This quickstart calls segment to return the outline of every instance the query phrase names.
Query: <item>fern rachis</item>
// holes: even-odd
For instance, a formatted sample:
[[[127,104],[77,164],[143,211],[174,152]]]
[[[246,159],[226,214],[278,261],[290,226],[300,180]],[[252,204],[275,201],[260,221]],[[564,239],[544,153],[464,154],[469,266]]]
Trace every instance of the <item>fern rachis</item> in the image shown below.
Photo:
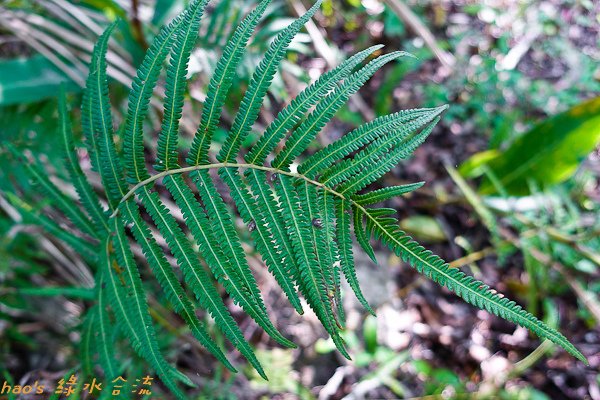
[[[381,66],[407,54],[400,51],[375,57],[363,67],[359,65],[379,47],[363,50],[307,87],[283,110],[239,163],[241,143],[251,130],[269,86],[291,40],[321,4],[319,0],[307,13],[280,33],[257,68],[216,162],[211,162],[208,151],[239,62],[269,0],[265,0],[243,20],[227,44],[210,82],[200,124],[183,167],[176,152],[178,128],[185,94],[187,66],[207,1],[195,0],[179,17],[162,29],[146,55],[131,88],[122,153],[115,146],[104,58],[112,27],[100,38],[94,52],[82,109],[82,124],[93,168],[101,177],[109,207],[105,211],[78,164],[63,99],[60,107],[68,173],[81,200],[81,209],[65,202],[63,196],[35,165],[31,171],[57,206],[81,230],[80,235],[60,236],[78,250],[81,242],[101,257],[87,257],[95,268],[98,300],[84,326],[101,332],[94,340],[105,341],[108,336],[106,301],[118,317],[120,328],[139,355],[146,359],[173,394],[183,397],[176,381],[190,382],[164,359],[158,344],[138,266],[131,251],[131,240],[136,242],[175,312],[186,322],[194,336],[218,359],[230,369],[235,370],[195,314],[193,302],[185,292],[186,286],[195,296],[199,305],[215,321],[216,326],[264,377],[264,371],[214,286],[215,279],[239,306],[276,341],[292,348],[293,344],[279,332],[269,318],[254,275],[249,266],[229,208],[217,190],[210,171],[214,169],[226,185],[258,251],[293,307],[302,314],[300,295],[305,298],[342,354],[349,358],[340,333],[344,318],[341,306],[340,279],[343,274],[362,304],[374,314],[361,292],[354,267],[351,228],[360,246],[373,258],[370,239],[378,239],[423,274],[451,290],[471,304],[530,329],[543,338],[551,340],[582,361],[586,358],[563,336],[491,289],[445,264],[398,229],[398,220],[389,216],[393,210],[368,206],[421,187],[422,183],[357,193],[410,155],[435,126],[446,107],[403,111],[373,120],[302,161],[295,172],[291,166],[349,97]],[[152,93],[170,51],[170,60],[167,66],[164,117],[158,139],[157,158],[154,171],[148,170],[144,157],[143,126]],[[186,235],[156,190],[161,182],[176,204],[191,235]],[[104,341],[99,347],[99,362],[109,376],[117,373],[111,348]],[[184,282],[180,282],[156,237],[162,236],[175,263],[181,268]],[[274,151],[290,132],[282,151]],[[149,214],[152,224],[141,217]]]

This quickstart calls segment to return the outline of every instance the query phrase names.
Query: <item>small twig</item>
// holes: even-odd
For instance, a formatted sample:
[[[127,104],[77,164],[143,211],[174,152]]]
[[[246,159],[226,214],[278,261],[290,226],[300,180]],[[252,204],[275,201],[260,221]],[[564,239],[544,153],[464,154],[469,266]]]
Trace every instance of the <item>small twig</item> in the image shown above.
[[[138,42],[144,50],[148,49],[148,44],[145,38],[141,22],[139,18],[139,0],[131,0],[131,5],[132,17],[131,22],[133,29],[134,34]]]
[[[384,0],[403,22],[407,24],[412,31],[422,38],[427,46],[433,53],[443,66],[452,71],[456,62],[456,60],[454,56],[440,48],[435,38],[431,32],[402,0]]]
[[[483,249],[469,254],[460,258],[454,260],[447,265],[451,268],[459,268],[463,266],[480,260],[490,255],[495,253],[495,249],[492,247],[487,247]]]

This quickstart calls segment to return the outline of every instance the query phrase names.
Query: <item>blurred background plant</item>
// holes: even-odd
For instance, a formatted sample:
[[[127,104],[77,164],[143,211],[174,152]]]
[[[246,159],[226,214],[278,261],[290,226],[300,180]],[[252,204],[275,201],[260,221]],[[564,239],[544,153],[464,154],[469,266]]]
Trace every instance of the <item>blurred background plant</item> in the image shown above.
[[[295,350],[276,349],[248,324],[243,324],[272,380],[266,383],[249,371],[232,377],[184,335],[178,340],[179,350],[171,356],[199,387],[189,391],[190,398],[316,398],[320,399],[405,398],[427,396],[431,398],[600,399],[600,217],[600,3],[587,0],[487,1],[407,0],[326,0],[320,12],[295,41],[268,97],[271,113],[264,112],[259,121],[266,124],[303,86],[348,55],[376,43],[411,52],[419,58],[386,66],[341,110],[320,141],[323,145],[375,116],[417,106],[451,105],[439,127],[409,162],[386,177],[386,185],[422,181],[428,184],[409,196],[388,202],[402,214],[402,228],[429,245],[436,253],[517,300],[532,313],[562,330],[590,359],[588,368],[498,318],[474,310],[404,266],[398,258],[376,247],[377,267],[366,257],[356,261],[367,299],[376,307],[378,319],[367,316],[347,295],[348,329],[345,335],[355,361],[347,362],[336,355],[311,317],[300,319],[283,306],[282,295],[262,271],[260,258],[252,258],[263,292],[280,329],[301,346]],[[45,155],[43,161],[51,170],[59,168],[56,99],[59,84],[66,83],[72,104],[78,104],[94,41],[109,23],[120,17],[119,33],[110,43],[108,57],[115,116],[122,115],[128,87],[143,52],[161,25],[183,8],[184,0],[6,0],[0,3],[0,141]],[[0,158],[0,368],[5,380],[55,382],[83,363],[78,348],[86,334],[80,317],[90,297],[92,278],[88,269],[70,248],[45,235],[45,231],[68,231],[33,212],[44,205],[44,197],[30,199],[13,192],[11,181],[25,188],[30,184],[5,151]],[[184,113],[183,136],[190,138],[198,121],[208,77],[232,27],[255,5],[250,0],[211,1],[190,67],[191,84]],[[233,97],[240,99],[260,55],[276,32],[311,4],[294,0],[273,0],[243,63]],[[181,331],[180,325],[162,305],[164,298],[151,298],[154,319],[171,331]],[[131,377],[144,375],[139,359],[121,359]],[[160,108],[155,109],[147,125],[149,133],[160,127]],[[41,217],[45,230],[32,227]]]

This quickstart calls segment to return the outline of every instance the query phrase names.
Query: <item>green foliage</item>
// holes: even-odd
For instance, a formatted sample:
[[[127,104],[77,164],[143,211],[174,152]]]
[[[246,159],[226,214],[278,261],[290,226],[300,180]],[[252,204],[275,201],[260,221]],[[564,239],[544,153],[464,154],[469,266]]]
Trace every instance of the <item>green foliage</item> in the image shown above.
[[[49,61],[40,55],[37,55],[30,58],[22,59],[4,60],[0,61],[0,106],[37,101],[41,99],[51,97],[55,95],[61,84],[69,83],[71,89],[77,89],[76,85]]]
[[[105,56],[113,25],[101,36],[94,51],[82,107],[82,124],[93,169],[100,175],[109,210],[105,210],[77,164],[64,105],[60,109],[70,179],[80,197],[80,204],[65,204],[61,192],[43,172],[32,167],[32,177],[46,189],[54,206],[67,214],[78,231],[68,233],[51,220],[23,206],[46,229],[86,255],[96,274],[97,304],[89,312],[85,329],[99,332],[94,346],[84,346],[91,339],[84,335],[82,353],[88,361],[96,351],[107,376],[119,373],[112,346],[116,328],[108,321],[117,320],[118,333],[128,338],[134,350],[145,359],[176,397],[185,398],[177,382],[192,383],[167,361],[160,347],[138,265],[134,257],[132,240],[136,242],[172,307],[182,317],[196,338],[229,369],[236,371],[196,315],[184,287],[194,293],[199,305],[215,321],[215,325],[265,379],[265,371],[218,293],[210,274],[236,302],[272,339],[287,347],[295,346],[271,323],[255,278],[249,266],[233,218],[210,171],[214,169],[226,184],[260,254],[298,313],[302,311],[299,293],[313,310],[341,354],[350,359],[341,332],[344,317],[341,306],[340,275],[344,275],[362,304],[371,312],[357,281],[352,252],[351,220],[359,243],[373,256],[369,238],[377,238],[422,273],[477,306],[532,330],[541,337],[550,339],[581,360],[586,360],[562,335],[483,284],[448,266],[399,230],[397,220],[388,216],[395,210],[365,206],[417,188],[420,184],[357,194],[409,156],[431,131],[447,106],[402,112],[376,119],[319,152],[303,163],[297,159],[344,103],[376,70],[406,53],[395,52],[377,57],[356,72],[352,72],[373,51],[373,47],[348,60],[306,89],[280,113],[243,162],[238,162],[241,141],[250,133],[271,82],[293,37],[320,6],[320,1],[278,35],[257,68],[215,163],[208,154],[239,60],[269,0],[265,0],[241,22],[223,52],[209,86],[201,120],[184,167],[178,163],[177,144],[178,125],[185,92],[187,66],[206,1],[196,0],[160,32],[148,51],[133,82],[122,136],[115,133],[108,93]],[[164,117],[158,143],[155,172],[147,170],[143,128],[152,95],[169,52],[171,61],[167,67]],[[161,179],[184,219],[187,235],[173,212],[160,197],[158,183]],[[180,282],[155,236],[162,238],[182,273]],[[283,150],[272,154],[290,131]],[[270,166],[264,164],[265,159],[274,159]],[[294,173],[294,163],[301,163]],[[152,223],[142,217],[147,213]]]
[[[573,175],[580,163],[600,142],[600,96],[576,106],[565,112],[543,121],[524,134],[502,151],[498,150],[477,154],[463,165],[459,171],[467,176],[472,177],[485,172],[487,168],[509,194],[523,195],[529,193],[530,182],[546,187],[564,181]],[[482,194],[495,193],[497,189],[489,177],[484,180],[480,188]]]

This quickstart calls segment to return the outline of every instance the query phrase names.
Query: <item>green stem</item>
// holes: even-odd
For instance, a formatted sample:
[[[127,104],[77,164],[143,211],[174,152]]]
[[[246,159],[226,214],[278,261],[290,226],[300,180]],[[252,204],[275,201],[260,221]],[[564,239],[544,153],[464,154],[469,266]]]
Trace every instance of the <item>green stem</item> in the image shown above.
[[[260,170],[288,176],[303,180],[323,189],[340,198],[351,202],[351,203],[364,211],[364,208],[342,194],[328,187],[324,184],[297,173],[281,170],[276,168],[259,165],[243,163],[239,163],[223,162],[224,163],[207,164],[185,167],[163,171],[152,176],[134,185],[120,200],[119,205],[125,202],[134,195],[138,189],[166,176],[186,173],[200,170],[224,168],[240,168]],[[118,206],[109,218],[115,217],[119,211]]]

